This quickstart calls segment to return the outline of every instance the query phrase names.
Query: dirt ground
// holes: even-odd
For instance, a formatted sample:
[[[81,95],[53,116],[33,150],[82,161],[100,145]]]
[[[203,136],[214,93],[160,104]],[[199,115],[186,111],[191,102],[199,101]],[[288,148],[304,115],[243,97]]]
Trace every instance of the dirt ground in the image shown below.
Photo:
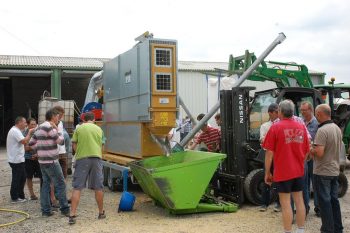
[[[272,206],[265,212],[259,212],[258,207],[246,204],[235,213],[218,213],[196,214],[180,216],[175,216],[171,215],[165,210],[154,205],[151,199],[141,192],[136,192],[136,201],[133,212],[128,212],[118,213],[117,210],[120,197],[120,193],[115,193],[105,189],[104,205],[106,210],[107,218],[102,220],[97,220],[97,209],[93,192],[86,190],[83,191],[81,201],[78,208],[78,214],[77,223],[73,226],[68,225],[68,218],[63,216],[57,211],[54,216],[47,218],[41,217],[40,205],[40,201],[28,201],[24,203],[15,204],[11,204],[9,195],[11,176],[11,170],[7,162],[7,157],[4,148],[0,148],[0,208],[24,211],[30,214],[30,218],[17,224],[0,228],[0,232],[115,232],[143,232],[161,233],[168,232],[182,233],[199,232],[208,232],[215,233],[224,232],[261,233],[282,232],[281,217],[281,213],[277,213],[273,212]],[[348,192],[340,201],[341,205],[344,228],[344,232],[350,232],[350,195]],[[320,224],[320,219],[315,216],[312,210],[307,218],[306,227],[306,232],[311,233],[319,232]],[[19,215],[0,211],[0,224],[16,221],[22,217]],[[37,195],[39,191],[39,180],[35,180],[34,185]],[[71,177],[69,177],[68,184],[68,190],[71,191]],[[350,178],[350,172],[348,169],[346,172],[348,178]],[[25,188],[26,194],[28,193],[26,186]]]

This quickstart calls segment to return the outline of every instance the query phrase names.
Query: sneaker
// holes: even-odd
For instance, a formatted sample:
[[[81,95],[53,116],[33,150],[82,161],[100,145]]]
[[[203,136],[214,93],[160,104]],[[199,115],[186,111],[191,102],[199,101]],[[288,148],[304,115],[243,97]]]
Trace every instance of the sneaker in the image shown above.
[[[260,207],[259,210],[261,212],[265,212],[267,210],[267,206],[265,205],[264,205]]]
[[[59,209],[60,207],[60,205],[58,204],[53,204],[50,206],[54,209]]]
[[[275,211],[273,212],[281,212],[281,206],[278,204],[275,205],[273,210]]]
[[[106,215],[104,209],[102,213],[99,213],[98,218],[98,219],[102,219],[106,218]]]
[[[76,222],[76,216],[69,216],[69,221],[67,222],[71,225],[75,224]]]
[[[318,207],[315,207],[314,210],[317,217],[321,217],[320,210]]]
[[[61,214],[67,217],[70,217],[70,212],[69,211],[67,212],[61,212]]]
[[[54,215],[54,213],[52,211],[47,213],[45,212],[43,212],[42,215],[44,217],[49,217]]]
[[[11,203],[13,204],[18,203],[22,203],[28,201],[25,199],[17,198],[16,200],[12,200]]]
[[[29,200],[38,200],[38,197],[36,196],[31,196]]]

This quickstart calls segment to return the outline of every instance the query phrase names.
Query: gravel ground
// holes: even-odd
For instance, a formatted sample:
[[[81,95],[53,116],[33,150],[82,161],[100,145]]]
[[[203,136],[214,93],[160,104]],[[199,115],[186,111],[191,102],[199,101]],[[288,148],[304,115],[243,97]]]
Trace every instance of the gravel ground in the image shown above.
[[[105,190],[105,207],[107,218],[102,220],[97,220],[97,209],[93,193],[89,190],[84,190],[82,194],[81,201],[78,208],[78,214],[77,223],[72,226],[68,225],[68,218],[60,215],[57,211],[54,216],[47,218],[41,217],[40,206],[40,201],[28,201],[24,203],[15,204],[11,204],[9,195],[11,175],[11,171],[7,161],[7,157],[3,147],[0,151],[0,174],[2,178],[0,181],[0,208],[24,211],[30,214],[30,218],[20,223],[6,227],[0,228],[0,232],[56,232],[54,231],[64,232],[143,232],[161,233],[168,232],[184,233],[197,232],[228,232],[261,233],[282,232],[281,217],[281,213],[274,213],[271,205],[267,212],[259,212],[258,207],[246,204],[237,213],[218,213],[196,214],[180,216],[175,216],[171,215],[165,210],[154,205],[151,199],[141,192],[136,192],[136,201],[133,212],[128,212],[118,213],[117,209],[120,197],[120,193],[115,193]],[[343,221],[345,232],[350,232],[350,221],[349,217],[350,209],[350,194],[348,193],[340,200],[342,211]],[[319,232],[320,224],[320,219],[312,213],[307,217],[306,228],[306,232],[312,233]],[[18,220],[21,216],[17,214],[13,214],[5,212],[0,212],[0,224],[6,223]],[[34,186],[37,194],[39,189],[39,180],[34,180]],[[71,190],[71,177],[68,180],[68,189]],[[346,172],[348,178],[350,178],[350,173],[348,169]]]

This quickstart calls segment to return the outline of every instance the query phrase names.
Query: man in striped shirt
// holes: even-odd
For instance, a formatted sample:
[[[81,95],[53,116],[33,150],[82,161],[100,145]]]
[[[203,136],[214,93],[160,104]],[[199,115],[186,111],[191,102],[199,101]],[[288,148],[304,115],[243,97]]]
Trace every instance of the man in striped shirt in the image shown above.
[[[188,149],[192,150],[198,145],[203,142],[207,147],[207,151],[210,152],[219,152],[220,150],[221,137],[221,133],[219,129],[214,128],[205,123],[201,129],[203,131],[199,135],[195,140],[193,144]],[[202,113],[197,116],[197,120],[199,121],[206,115]]]
[[[40,198],[41,204],[42,215],[48,217],[54,215],[51,209],[50,196],[50,184],[53,183],[55,190],[56,197],[59,201],[61,213],[68,217],[70,212],[66,195],[66,186],[62,170],[58,161],[59,157],[58,145],[62,145],[65,142],[62,134],[58,132],[57,126],[59,119],[59,112],[51,108],[46,114],[46,121],[40,125],[38,129],[34,134],[28,145],[37,151],[40,168],[42,173],[43,185],[42,185]]]

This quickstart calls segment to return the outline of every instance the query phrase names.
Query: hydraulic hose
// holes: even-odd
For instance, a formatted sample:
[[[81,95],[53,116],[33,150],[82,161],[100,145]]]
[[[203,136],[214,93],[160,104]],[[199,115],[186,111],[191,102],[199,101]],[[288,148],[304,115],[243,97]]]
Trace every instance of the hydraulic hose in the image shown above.
[[[6,223],[2,224],[0,224],[0,228],[3,227],[4,227],[16,224],[21,222],[29,218],[31,216],[27,213],[22,211],[17,210],[5,209],[1,209],[0,207],[0,211],[6,212],[17,213],[24,216],[24,217],[20,219],[13,222]]]

